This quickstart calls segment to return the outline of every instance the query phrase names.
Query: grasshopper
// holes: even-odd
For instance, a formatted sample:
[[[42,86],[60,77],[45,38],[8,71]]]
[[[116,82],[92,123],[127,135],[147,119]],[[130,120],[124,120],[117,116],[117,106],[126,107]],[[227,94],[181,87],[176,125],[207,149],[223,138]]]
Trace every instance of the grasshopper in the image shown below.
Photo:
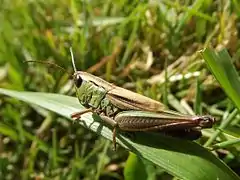
[[[147,97],[117,86],[86,72],[81,71],[77,71],[74,60],[72,51],[70,48],[74,72],[73,76],[74,84],[79,102],[87,108],[86,110],[72,114],[71,117],[75,119],[80,119],[81,115],[90,112],[98,114],[101,118],[104,121],[108,124],[113,127],[113,139],[114,149],[116,149],[116,129],[129,132],[144,131],[157,131],[166,132],[170,134],[179,134],[187,135],[188,133],[191,135],[197,134],[197,138],[202,135],[200,129],[207,128],[211,128],[216,121],[214,117],[208,115],[202,116],[196,116],[183,114],[173,111],[167,109],[165,105],[157,101]]]

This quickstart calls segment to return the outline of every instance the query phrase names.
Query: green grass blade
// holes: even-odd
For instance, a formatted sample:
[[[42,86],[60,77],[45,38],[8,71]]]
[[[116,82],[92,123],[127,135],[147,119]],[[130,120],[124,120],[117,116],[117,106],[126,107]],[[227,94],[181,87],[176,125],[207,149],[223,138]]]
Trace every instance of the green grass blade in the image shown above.
[[[203,179],[207,180],[218,179],[230,179],[240,179],[231,169],[207,150],[196,143],[175,138],[167,137],[159,134],[147,133],[136,133],[134,137],[126,137],[119,133],[118,134],[118,140],[119,144],[133,152],[140,157],[148,160],[161,167],[171,174],[182,179],[193,179],[198,180]],[[70,119],[70,115],[83,109],[76,98],[57,94],[42,93],[24,92],[20,92],[3,89],[0,88],[0,93],[6,95],[11,96],[20,100],[43,107],[67,118]],[[84,114],[80,122],[84,127],[88,128],[110,140],[112,139],[112,130],[98,122],[99,118],[91,115],[92,114]]]
[[[143,180],[147,179],[147,173],[145,169],[144,163],[142,161],[139,157],[132,153],[130,153],[126,162],[124,169],[124,179],[127,180],[133,180],[137,179],[139,180]]]
[[[7,136],[16,141],[19,137],[18,136],[17,132],[12,129],[8,126],[2,123],[0,123],[0,134]]]
[[[238,74],[236,70],[231,62],[232,62],[231,58],[226,49],[224,49],[221,51],[217,53],[207,48],[203,52],[202,50],[202,55],[208,66],[211,71],[222,87],[225,92],[228,96],[235,104],[240,111],[240,98],[239,94],[240,90],[240,82]]]

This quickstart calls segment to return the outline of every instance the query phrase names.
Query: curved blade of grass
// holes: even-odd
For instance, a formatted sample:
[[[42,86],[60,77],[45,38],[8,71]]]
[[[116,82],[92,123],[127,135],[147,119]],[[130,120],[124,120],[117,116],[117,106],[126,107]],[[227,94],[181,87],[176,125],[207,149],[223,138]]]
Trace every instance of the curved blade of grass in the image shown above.
[[[239,76],[232,62],[231,58],[226,49],[224,49],[221,51],[217,53],[214,51],[207,48],[206,49],[201,52],[201,53],[209,68],[214,75],[228,96],[235,104],[240,111],[240,95],[239,97],[240,89],[240,83]]]
[[[196,143],[175,138],[167,137],[160,134],[152,133],[135,133],[131,139],[124,136],[118,132],[118,140],[119,144],[133,152],[137,155],[148,160],[161,167],[171,174],[182,179],[193,179],[198,180],[203,179],[207,180],[218,179],[230,179],[240,179],[230,168],[208,151]],[[0,88],[0,93],[17,98],[18,99],[33,104],[38,105],[70,119],[72,113],[80,111],[83,107],[78,102],[77,98],[56,94],[25,92],[19,92]],[[99,118],[91,115],[92,114],[84,114],[80,123],[86,127],[112,141],[112,131],[106,126],[99,122]]]
[[[135,179],[142,180],[146,180],[148,177],[145,167],[144,163],[143,163],[142,159],[141,159],[133,153],[130,153],[127,160],[125,165],[124,168],[124,179],[127,180],[137,180]]]
[[[208,67],[211,71],[222,87],[225,92],[228,96],[231,99],[238,109],[238,112],[237,109],[232,112],[232,117],[236,116],[239,112],[240,108],[240,98],[239,94],[240,90],[240,83],[239,76],[232,62],[231,58],[226,49],[224,49],[219,52],[218,53],[213,50],[207,48],[201,52],[202,55],[208,66]],[[218,130],[214,132],[214,133],[211,137],[205,144],[205,146],[209,146],[217,137],[221,132],[220,129],[224,129],[230,125],[230,123],[235,119],[230,116],[224,122],[223,120]]]
[[[2,134],[11,138],[11,139],[16,141],[18,139],[18,135],[17,132],[12,129],[10,129],[12,128],[2,123],[0,123],[0,134]]]

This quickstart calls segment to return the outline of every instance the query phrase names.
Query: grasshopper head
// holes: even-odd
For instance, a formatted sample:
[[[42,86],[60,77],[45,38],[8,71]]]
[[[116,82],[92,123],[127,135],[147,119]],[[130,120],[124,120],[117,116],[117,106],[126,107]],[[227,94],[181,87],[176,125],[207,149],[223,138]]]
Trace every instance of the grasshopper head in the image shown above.
[[[80,74],[76,72],[77,73],[74,73],[73,77],[75,86],[78,88],[82,85],[83,80]]]
[[[206,116],[200,116],[199,119],[199,126],[203,128],[211,128],[216,121],[217,120],[213,117],[209,115],[204,115]]]
[[[79,72],[75,72],[73,75],[73,79],[76,92],[77,97],[79,101],[82,105],[87,106],[91,98],[91,91],[89,91],[89,86],[87,86],[91,84],[87,83],[86,83]]]

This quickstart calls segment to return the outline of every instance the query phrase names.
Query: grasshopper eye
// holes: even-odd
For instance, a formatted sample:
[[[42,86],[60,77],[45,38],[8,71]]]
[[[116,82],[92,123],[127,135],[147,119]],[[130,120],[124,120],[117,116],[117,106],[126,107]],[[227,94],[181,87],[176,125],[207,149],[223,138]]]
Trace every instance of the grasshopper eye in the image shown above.
[[[83,81],[83,80],[80,75],[76,75],[74,79],[74,82],[77,88],[79,88],[81,85]]]

